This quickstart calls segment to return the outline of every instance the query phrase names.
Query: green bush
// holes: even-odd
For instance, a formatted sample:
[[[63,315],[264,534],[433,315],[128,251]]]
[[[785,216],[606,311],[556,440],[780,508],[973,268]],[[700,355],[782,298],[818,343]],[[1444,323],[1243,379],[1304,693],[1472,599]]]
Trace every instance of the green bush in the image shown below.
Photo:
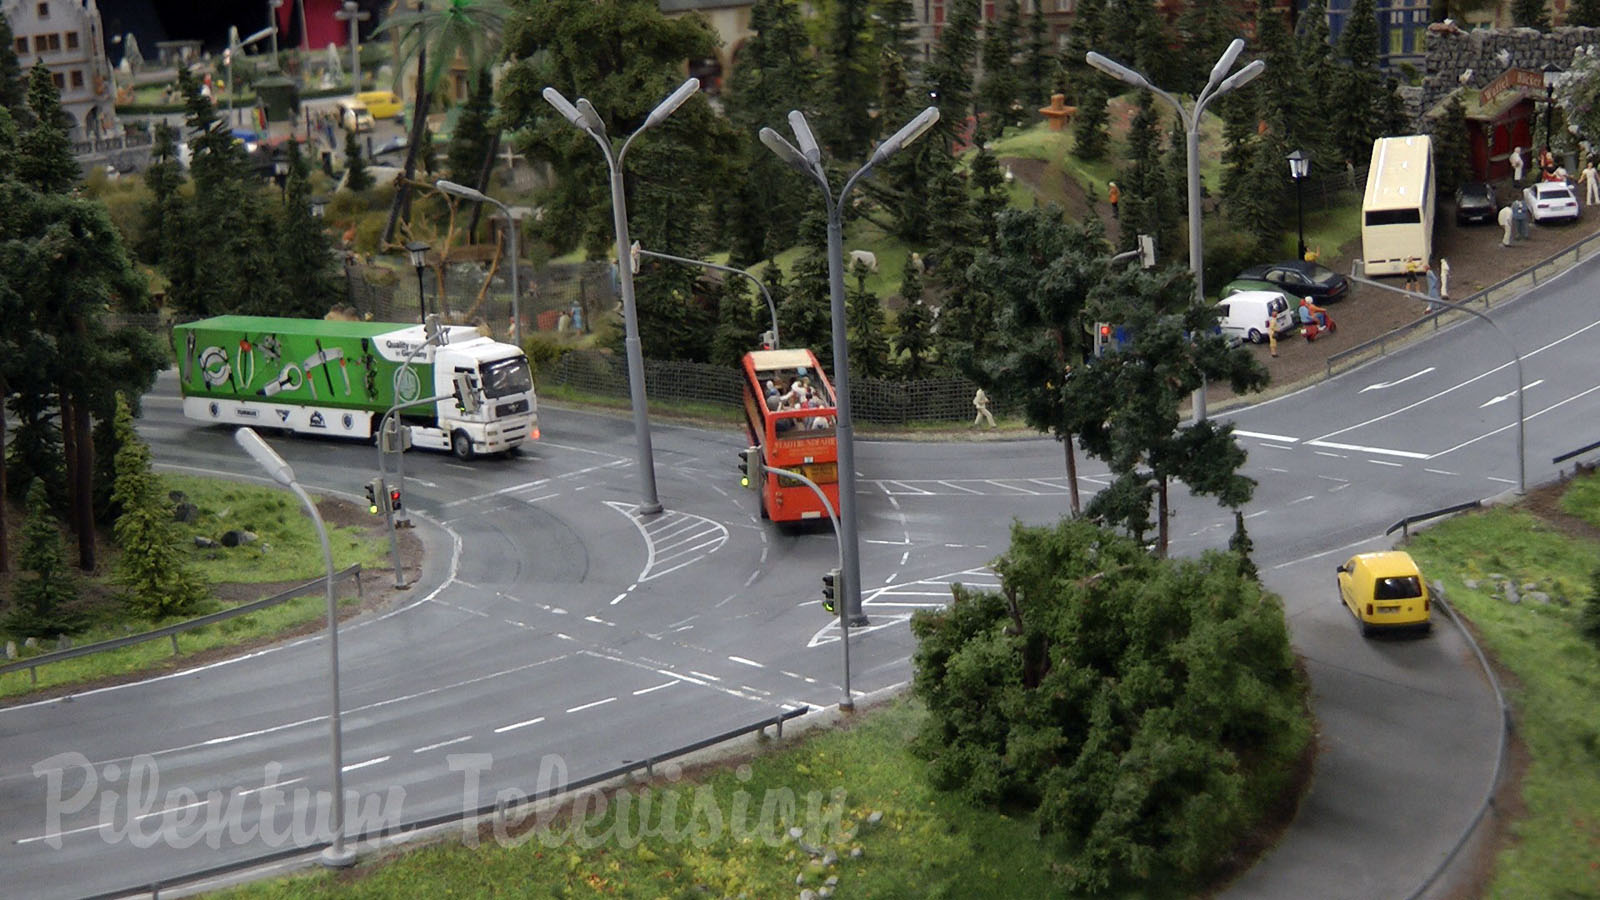
[[[1220,221],[1208,220],[1205,225],[1204,284],[1208,297],[1213,297],[1243,269],[1264,262],[1259,256],[1255,238],[1243,230],[1227,227]]]
[[[570,344],[555,337],[539,333],[525,333],[523,345],[535,378],[553,371],[563,357],[573,349]]]
[[[999,593],[956,588],[949,609],[917,614],[914,688],[931,715],[914,746],[927,759],[933,783],[981,806],[1036,809],[1042,834],[1062,855],[1062,887],[1092,893],[1176,883],[1194,885],[1211,875],[1289,786],[1310,736],[1303,681],[1297,672],[1281,604],[1242,571],[1234,554],[1211,553],[1199,560],[1157,560],[1132,540],[1082,521],[1065,521],[1054,529],[1013,526],[1011,547],[994,565],[1003,585]]]

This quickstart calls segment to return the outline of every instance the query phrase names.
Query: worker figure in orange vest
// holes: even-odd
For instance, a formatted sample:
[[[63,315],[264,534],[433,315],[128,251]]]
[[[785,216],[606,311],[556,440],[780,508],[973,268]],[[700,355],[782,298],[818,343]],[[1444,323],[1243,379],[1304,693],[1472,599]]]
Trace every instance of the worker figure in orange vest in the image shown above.
[[[1119,218],[1119,210],[1120,190],[1115,182],[1108,182],[1108,200],[1112,208],[1114,218]]]

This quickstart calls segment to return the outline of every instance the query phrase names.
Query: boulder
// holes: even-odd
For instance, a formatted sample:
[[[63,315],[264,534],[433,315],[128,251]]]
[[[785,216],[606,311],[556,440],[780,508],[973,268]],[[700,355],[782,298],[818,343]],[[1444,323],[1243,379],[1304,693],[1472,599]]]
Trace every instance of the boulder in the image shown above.
[[[187,524],[191,524],[198,521],[200,514],[199,508],[194,504],[187,502],[180,502],[174,508],[173,517],[174,521]]]
[[[215,549],[220,546],[216,541],[208,537],[201,535],[197,535],[193,538],[196,547],[200,549]]]

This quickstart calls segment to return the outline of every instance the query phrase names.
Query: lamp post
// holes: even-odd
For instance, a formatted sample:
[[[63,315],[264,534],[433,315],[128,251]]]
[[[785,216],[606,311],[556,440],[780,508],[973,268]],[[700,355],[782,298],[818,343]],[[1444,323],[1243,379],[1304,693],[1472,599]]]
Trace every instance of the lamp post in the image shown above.
[[[748,271],[703,260],[682,257],[643,249],[636,240],[631,247],[633,255],[631,266],[633,274],[637,274],[639,257],[646,256],[743,276],[753,282],[761,292],[768,308],[772,326],[771,333],[772,337],[770,349],[779,349],[779,324],[775,304],[767,287],[760,279]]]
[[[837,415],[838,475],[843,552],[842,571],[847,593],[844,603],[851,625],[867,625],[860,598],[860,572],[853,451],[853,428],[850,393],[842,241],[842,214],[845,201],[858,180],[868,175],[880,163],[920,137],[939,120],[938,108],[930,106],[877,146],[870,159],[846,179],[837,196],[833,194],[821,161],[821,151],[802,112],[790,111],[788,120],[798,143],[798,148],[770,127],[761,128],[760,140],[793,168],[812,180],[823,192],[828,218],[828,250],[834,372]]]
[[[620,150],[614,150],[603,121],[588,99],[580,97],[575,106],[553,87],[546,87],[541,94],[567,120],[594,139],[601,149],[608,167],[616,244],[618,279],[622,299],[625,331],[625,347],[635,428],[642,497],[639,512],[645,515],[659,514],[663,509],[657,497],[640,340],[631,267],[623,261],[630,255],[623,164],[628,147],[642,133],[665,119],[699,89],[699,78],[691,77],[653,109],[638,130],[623,140]]]
[[[1228,74],[1245,47],[1243,39],[1234,39],[1213,67],[1206,85],[1197,96],[1191,112],[1173,95],[1151,84],[1145,76],[1096,52],[1087,52],[1085,59],[1090,66],[1133,87],[1150,91],[1173,107],[1185,128],[1186,138],[1189,252],[1197,302],[1204,304],[1202,224],[1199,160],[1199,138],[1203,112],[1211,101],[1242,86],[1257,77],[1266,68],[1263,61],[1255,60],[1232,74]],[[1204,385],[1194,393],[1195,422],[1206,419]]]
[[[1287,158],[1290,168],[1291,176],[1296,185],[1298,240],[1298,259],[1302,260],[1306,259],[1307,247],[1304,239],[1303,216],[1303,181],[1308,176],[1310,168],[1310,159],[1302,151],[1297,149],[1289,154]]]
[[[431,247],[427,243],[419,241],[412,241],[405,246],[409,254],[411,262],[416,271],[419,291],[419,322],[426,321],[427,316],[424,289],[423,271],[426,265],[426,254]]]
[[[1563,70],[1554,64],[1546,64],[1542,69],[1542,77],[1545,88],[1547,105],[1546,114],[1545,140],[1543,145],[1545,149],[1550,148],[1553,124],[1554,98],[1554,90],[1559,76]]]
[[[761,464],[763,472],[793,479],[801,483],[812,491],[822,503],[835,533],[840,570],[843,571],[845,542],[841,534],[839,517],[822,489],[813,481],[800,472]],[[843,697],[839,704],[840,710],[854,711],[853,694],[851,687],[849,630],[852,617],[848,614],[849,603],[840,603],[838,607],[843,653]],[[757,453],[756,447],[746,452]]]
[[[330,668],[330,723],[332,794],[330,825],[332,833],[330,846],[321,853],[321,862],[328,867],[347,867],[353,864],[356,853],[344,846],[341,725],[337,630],[337,609],[334,594],[334,572],[330,544],[325,525],[311,498],[297,482],[290,466],[250,427],[236,429],[235,441],[275,481],[289,488],[301,502],[313,520],[322,548],[326,570],[326,595]]]
[[[279,53],[277,37],[278,33],[277,22],[277,11],[283,4],[285,0],[267,0],[269,19],[268,26],[271,32],[271,50],[274,72],[279,68],[278,61]]]
[[[435,186],[443,192],[481,203],[489,203],[499,208],[506,218],[509,235],[511,307],[513,320],[512,329],[515,343],[518,347],[522,347],[522,335],[520,311],[520,300],[518,272],[518,226],[509,208],[504,204],[475,189],[446,180],[435,181]]]
[[[320,220],[325,217],[327,202],[327,198],[319,196],[310,198],[310,211],[313,218]]]
[[[351,62],[353,77],[351,94],[355,94],[361,92],[361,72],[359,56],[359,22],[370,18],[370,14],[359,9],[358,3],[353,0],[344,0],[342,7],[333,14],[336,19],[349,22],[349,39],[351,50]]]

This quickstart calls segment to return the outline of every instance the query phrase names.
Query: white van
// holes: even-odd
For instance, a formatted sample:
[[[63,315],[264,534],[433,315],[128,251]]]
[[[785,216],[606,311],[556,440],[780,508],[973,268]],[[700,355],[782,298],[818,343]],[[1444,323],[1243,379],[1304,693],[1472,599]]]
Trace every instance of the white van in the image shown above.
[[[1231,295],[1220,301],[1216,308],[1220,327],[1224,335],[1259,344],[1267,340],[1266,330],[1267,322],[1271,320],[1275,332],[1280,336],[1292,330],[1295,324],[1289,301],[1283,294],[1273,291],[1242,291]]]

